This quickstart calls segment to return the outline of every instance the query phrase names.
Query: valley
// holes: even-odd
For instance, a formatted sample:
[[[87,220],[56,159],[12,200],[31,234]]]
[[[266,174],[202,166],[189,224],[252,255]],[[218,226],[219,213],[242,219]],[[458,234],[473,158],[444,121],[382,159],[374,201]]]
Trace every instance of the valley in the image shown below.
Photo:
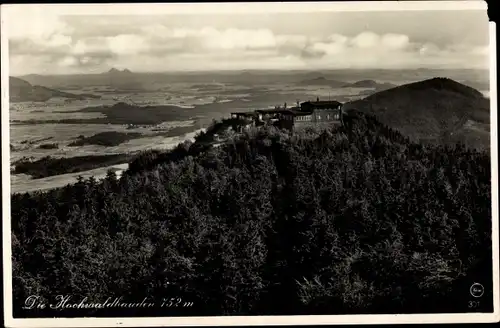
[[[214,120],[225,118],[232,112],[271,108],[286,103],[292,106],[298,101],[312,100],[317,98],[337,100],[345,103],[346,108],[356,107],[370,111],[363,105],[367,99],[379,109],[386,105],[371,101],[370,95],[401,84],[406,81],[422,76],[422,72],[411,72],[405,75],[388,72],[365,72],[361,77],[355,72],[265,72],[176,74],[146,74],[111,69],[108,73],[76,76],[42,76],[34,75],[11,79],[11,90],[39,85],[52,91],[51,98],[21,101],[19,95],[31,94],[26,91],[14,91],[10,107],[11,165],[21,160],[35,161],[45,158],[68,158],[81,156],[124,155],[151,149],[167,149],[173,147],[182,140],[190,139]],[[35,179],[24,174],[12,174],[11,192],[19,192],[59,186],[63,183],[69,183],[80,174],[91,174],[85,170],[73,173],[65,173],[62,178],[51,177],[47,180]],[[477,120],[477,114],[483,120],[488,117],[479,110],[471,118],[474,128],[457,130],[454,135],[454,140],[466,134],[471,143],[481,146],[485,141],[484,130],[488,126]],[[460,77],[474,85],[485,84],[485,76],[474,72],[451,71],[447,75]],[[376,113],[389,123],[400,116],[395,108]],[[425,133],[434,126],[424,119],[419,123],[418,118],[407,117],[423,127]],[[417,97],[404,99],[400,106],[410,106]],[[484,99],[479,108],[484,108],[488,103]],[[478,138],[470,137],[471,133],[484,136]],[[439,73],[430,70],[429,75]],[[376,73],[379,78],[371,79]],[[103,162],[103,170],[108,166]],[[384,119],[387,114],[390,119]]]

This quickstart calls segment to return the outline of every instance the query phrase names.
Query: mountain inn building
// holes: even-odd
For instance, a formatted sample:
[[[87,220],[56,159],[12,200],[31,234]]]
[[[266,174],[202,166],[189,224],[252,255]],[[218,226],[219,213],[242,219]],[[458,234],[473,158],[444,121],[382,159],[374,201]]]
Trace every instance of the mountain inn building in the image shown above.
[[[268,109],[256,110],[252,112],[241,112],[231,113],[231,118],[247,121],[246,126],[257,126],[267,124],[272,124],[281,128],[290,129],[299,129],[304,127],[340,123],[342,118],[342,104],[336,101],[319,101],[319,99],[315,102],[303,102],[299,106],[287,108],[286,104],[282,107],[277,107],[274,109]]]

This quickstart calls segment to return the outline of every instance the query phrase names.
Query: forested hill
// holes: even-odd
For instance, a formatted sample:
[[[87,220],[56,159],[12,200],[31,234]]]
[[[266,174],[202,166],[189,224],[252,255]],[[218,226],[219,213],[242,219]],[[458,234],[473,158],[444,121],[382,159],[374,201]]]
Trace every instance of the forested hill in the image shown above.
[[[70,294],[77,300],[87,295],[89,303],[120,295],[126,300],[142,300],[145,296],[160,298],[171,294],[195,305],[181,309],[75,309],[74,316],[129,316],[285,314],[420,313],[467,312],[468,290],[473,282],[481,281],[486,292],[481,300],[484,312],[493,311],[488,306],[491,296],[491,203],[490,158],[488,153],[457,147],[417,144],[368,115],[350,113],[345,126],[321,133],[306,132],[292,135],[271,128],[250,131],[210,150],[192,152],[189,144],[178,147],[175,156],[158,161],[158,154],[146,153],[136,161],[136,171],[117,180],[111,172],[103,182],[81,181],[73,186],[47,192],[12,196],[13,287],[15,316],[61,316],[62,312],[49,309],[22,311],[25,299],[33,293],[48,298],[58,294]]]
[[[397,129],[413,139],[448,144],[454,144],[459,141],[469,147],[478,148],[488,148],[490,143],[489,133],[490,129],[490,102],[480,92],[472,88],[447,78],[435,78],[400,86],[376,93],[363,99],[344,104],[346,109],[354,108],[361,111],[375,115],[381,122]]]

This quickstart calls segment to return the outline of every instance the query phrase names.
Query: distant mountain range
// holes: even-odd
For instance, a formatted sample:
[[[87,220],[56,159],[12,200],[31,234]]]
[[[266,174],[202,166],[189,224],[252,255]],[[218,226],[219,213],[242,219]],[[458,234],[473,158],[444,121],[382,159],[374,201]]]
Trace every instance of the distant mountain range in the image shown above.
[[[328,79],[324,77],[318,77],[316,78],[315,78],[303,80],[297,83],[298,85],[303,86],[328,86],[334,88],[340,88],[346,85],[346,82]]]
[[[322,85],[328,87],[341,88],[349,82],[368,80],[381,81],[389,81],[399,85],[415,81],[419,81],[437,76],[446,76],[482,91],[489,91],[489,70],[476,70],[464,69],[442,70],[431,69],[421,70],[410,69],[402,70],[365,69],[321,70],[289,70],[285,71],[267,70],[180,72],[138,72],[127,69],[120,70],[115,68],[103,73],[71,74],[65,75],[45,75],[31,74],[18,77],[34,85],[39,85],[56,89],[104,86],[124,90],[142,90],[148,86],[175,83],[211,83],[215,81],[219,83],[247,85],[253,87],[259,84],[268,84],[272,83],[293,85],[297,86],[304,85]],[[363,94],[373,93],[373,90],[365,90]]]
[[[95,74],[54,75],[43,75],[31,74],[19,77],[33,85],[42,85],[51,88],[66,88],[97,87],[107,86],[108,87],[121,90],[135,90],[139,91],[144,89],[141,80],[145,76],[126,69],[120,70],[112,67],[109,71]],[[154,75],[149,80],[155,80],[158,78]]]
[[[374,80],[361,80],[356,82],[350,83],[345,82],[336,80],[328,79],[324,77],[315,78],[303,80],[297,83],[298,85],[305,86],[326,86],[334,88],[349,88],[347,87],[356,88],[366,88],[373,89],[377,91],[380,91],[395,87],[397,85],[390,83],[380,83]],[[373,93],[373,90],[367,90],[371,92],[369,94]]]
[[[33,85],[26,81],[22,79],[14,77],[9,77],[9,96],[10,102],[26,102],[30,101],[43,102],[47,101],[52,98],[57,97],[65,98],[70,99],[76,99],[81,100],[91,98],[100,98],[100,96],[89,94],[76,94],[65,92],[59,90],[37,85]]]
[[[100,74],[105,78],[100,80],[107,85],[113,87],[123,90],[140,90],[143,88],[142,83],[139,82],[136,74],[132,72],[128,69],[119,70],[114,67],[107,72]]]
[[[376,89],[381,91],[384,90],[396,87],[397,85],[390,83],[380,83],[374,80],[362,80],[352,83],[345,84],[343,87],[346,88],[346,87],[361,88],[371,88]]]
[[[490,104],[488,99],[484,97],[482,93],[468,86],[447,78],[433,78],[422,81],[403,85],[379,92],[360,100],[349,102],[344,105],[345,110],[357,110],[375,115],[381,122],[399,130],[410,138],[423,141],[437,141],[447,144],[453,144],[457,142],[462,142],[469,146],[477,148],[489,148],[490,136]]]
[[[121,76],[130,76],[134,74],[128,69],[119,70],[115,68],[111,68],[108,72],[101,73],[106,75]]]

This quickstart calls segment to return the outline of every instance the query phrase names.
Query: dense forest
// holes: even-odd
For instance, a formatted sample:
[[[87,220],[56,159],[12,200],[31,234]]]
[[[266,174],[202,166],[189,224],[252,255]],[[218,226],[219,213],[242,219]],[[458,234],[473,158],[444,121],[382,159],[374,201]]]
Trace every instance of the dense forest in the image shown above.
[[[468,312],[469,288],[473,282],[482,282],[486,292],[481,301],[483,311],[491,311],[491,174],[489,153],[460,146],[418,144],[368,115],[350,112],[343,125],[323,132],[310,130],[298,134],[270,128],[261,128],[235,135],[221,146],[209,148],[186,142],[169,153],[146,152],[133,161],[128,172],[118,179],[111,171],[103,181],[81,179],[74,185],[42,193],[12,195],[13,296],[15,317],[180,315],[329,314],[450,312]],[[194,304],[188,308],[109,309],[83,310],[22,309],[26,298],[33,294],[49,300],[56,294],[70,295],[77,301],[87,296],[89,302],[103,302],[106,298],[122,296],[126,300],[139,302],[146,296],[157,299],[174,297]]]

